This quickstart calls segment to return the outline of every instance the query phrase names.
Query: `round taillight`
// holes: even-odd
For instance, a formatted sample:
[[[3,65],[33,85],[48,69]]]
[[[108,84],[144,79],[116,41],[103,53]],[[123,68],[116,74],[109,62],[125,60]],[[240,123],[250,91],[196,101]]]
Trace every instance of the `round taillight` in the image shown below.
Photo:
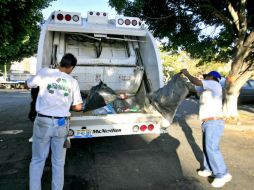
[[[93,12],[92,11],[88,14],[93,15]]]
[[[153,124],[149,124],[148,126],[148,130],[151,131],[154,129],[154,125]]]
[[[133,132],[138,132],[139,130],[139,126],[138,125],[134,125],[133,128]]]
[[[61,14],[57,14],[57,19],[61,21],[62,19],[63,21],[64,16]]]
[[[73,15],[72,19],[73,19],[74,22],[78,22],[79,20],[79,16],[77,15]]]
[[[132,20],[132,25],[135,26],[137,25],[137,21],[136,20]]]
[[[141,24],[143,23],[139,22],[139,26],[141,26]]]
[[[129,19],[126,19],[125,21],[125,25],[130,25],[130,23],[131,23]]]
[[[140,128],[141,131],[145,131],[147,128],[147,126],[146,125],[142,125]]]
[[[67,14],[65,16],[65,20],[68,21],[72,20],[71,19],[71,15]]]
[[[103,12],[103,16],[106,16],[108,14],[104,13]]]
[[[97,12],[96,15],[99,16],[100,16],[100,12]]]
[[[123,25],[124,21],[124,20],[120,18],[119,20],[118,18],[118,23],[119,25]]]

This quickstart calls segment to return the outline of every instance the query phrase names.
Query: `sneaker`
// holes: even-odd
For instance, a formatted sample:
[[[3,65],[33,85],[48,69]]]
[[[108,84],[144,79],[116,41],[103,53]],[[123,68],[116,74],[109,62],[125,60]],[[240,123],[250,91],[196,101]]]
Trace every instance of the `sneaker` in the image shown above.
[[[226,175],[221,178],[215,178],[211,184],[213,187],[218,188],[219,188],[225,185],[225,183],[226,183],[232,180],[232,175],[228,173]]]
[[[206,177],[208,177],[212,175],[212,172],[208,170],[200,170],[197,172],[199,176]]]

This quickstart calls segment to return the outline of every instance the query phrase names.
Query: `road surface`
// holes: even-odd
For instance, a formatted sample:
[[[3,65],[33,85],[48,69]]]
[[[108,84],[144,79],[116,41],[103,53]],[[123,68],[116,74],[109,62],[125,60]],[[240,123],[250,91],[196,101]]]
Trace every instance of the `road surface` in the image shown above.
[[[187,99],[180,107],[174,122],[167,133],[156,138],[152,136],[132,136],[112,137],[77,140],[72,140],[72,148],[67,151],[65,171],[65,190],[170,190],[189,190],[199,190],[214,189],[210,186],[211,179],[204,178],[197,176],[196,171],[200,166],[202,159],[201,138],[200,123],[193,113],[197,113],[197,102],[192,99]],[[32,134],[32,124],[27,118],[27,114],[29,109],[30,97],[29,91],[23,90],[0,90],[0,183],[0,190],[28,190],[29,174],[29,164],[31,157],[31,145],[28,141]],[[229,190],[252,190],[254,185],[254,166],[253,162],[254,154],[254,136],[253,132],[243,132],[226,129],[221,144],[221,149],[230,172],[233,176],[233,180],[224,186],[222,189]],[[50,159],[47,159],[42,182],[43,186],[43,190],[49,190],[51,181],[51,170]]]

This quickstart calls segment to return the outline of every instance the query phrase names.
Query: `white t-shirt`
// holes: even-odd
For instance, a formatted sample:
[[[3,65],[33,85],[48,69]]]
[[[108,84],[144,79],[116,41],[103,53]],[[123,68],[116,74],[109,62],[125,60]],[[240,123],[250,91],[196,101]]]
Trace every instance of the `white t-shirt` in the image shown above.
[[[55,69],[43,68],[34,76],[27,80],[28,87],[33,88],[40,87],[39,93],[36,102],[36,111],[41,114],[51,116],[61,117],[70,116],[70,112],[69,112],[71,105],[75,105],[79,104],[83,102],[81,96],[80,91],[77,80],[72,77],[72,76],[60,71],[59,69]]]
[[[197,92],[201,92],[200,100],[199,103],[200,103],[199,110],[199,117],[201,120],[206,118],[213,117],[222,117],[222,88],[220,84],[220,83],[217,82],[212,80],[202,80],[202,82],[203,86],[200,86],[196,87]]]

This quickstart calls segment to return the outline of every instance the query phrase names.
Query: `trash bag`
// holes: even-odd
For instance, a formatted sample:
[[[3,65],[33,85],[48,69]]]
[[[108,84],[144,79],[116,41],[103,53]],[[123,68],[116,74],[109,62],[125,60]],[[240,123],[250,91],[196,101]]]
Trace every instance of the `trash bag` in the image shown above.
[[[87,98],[84,110],[84,112],[93,110],[99,108],[103,107],[107,104],[113,102],[117,97],[116,93],[104,83],[102,81],[97,85],[92,87]]]
[[[107,104],[106,106],[99,108],[96,109],[91,112],[95,115],[102,115],[111,114],[115,114],[116,113],[113,107],[112,106],[111,102],[110,104]]]
[[[31,96],[32,100],[30,104],[30,110],[28,116],[29,120],[33,122],[34,122],[35,118],[37,114],[36,109],[36,102],[39,90],[39,87],[35,88],[32,88],[31,91]]]
[[[117,113],[120,113],[125,112],[123,111],[130,108],[130,106],[127,102],[126,100],[121,99],[117,99],[113,101],[113,106],[115,109]]]
[[[178,74],[174,75],[170,81],[163,87],[154,92],[150,93],[148,96],[152,104],[158,112],[160,112],[163,117],[170,123],[172,123],[174,117],[177,109],[181,102],[185,99],[189,92],[189,90],[185,80],[180,76],[179,72]]]

